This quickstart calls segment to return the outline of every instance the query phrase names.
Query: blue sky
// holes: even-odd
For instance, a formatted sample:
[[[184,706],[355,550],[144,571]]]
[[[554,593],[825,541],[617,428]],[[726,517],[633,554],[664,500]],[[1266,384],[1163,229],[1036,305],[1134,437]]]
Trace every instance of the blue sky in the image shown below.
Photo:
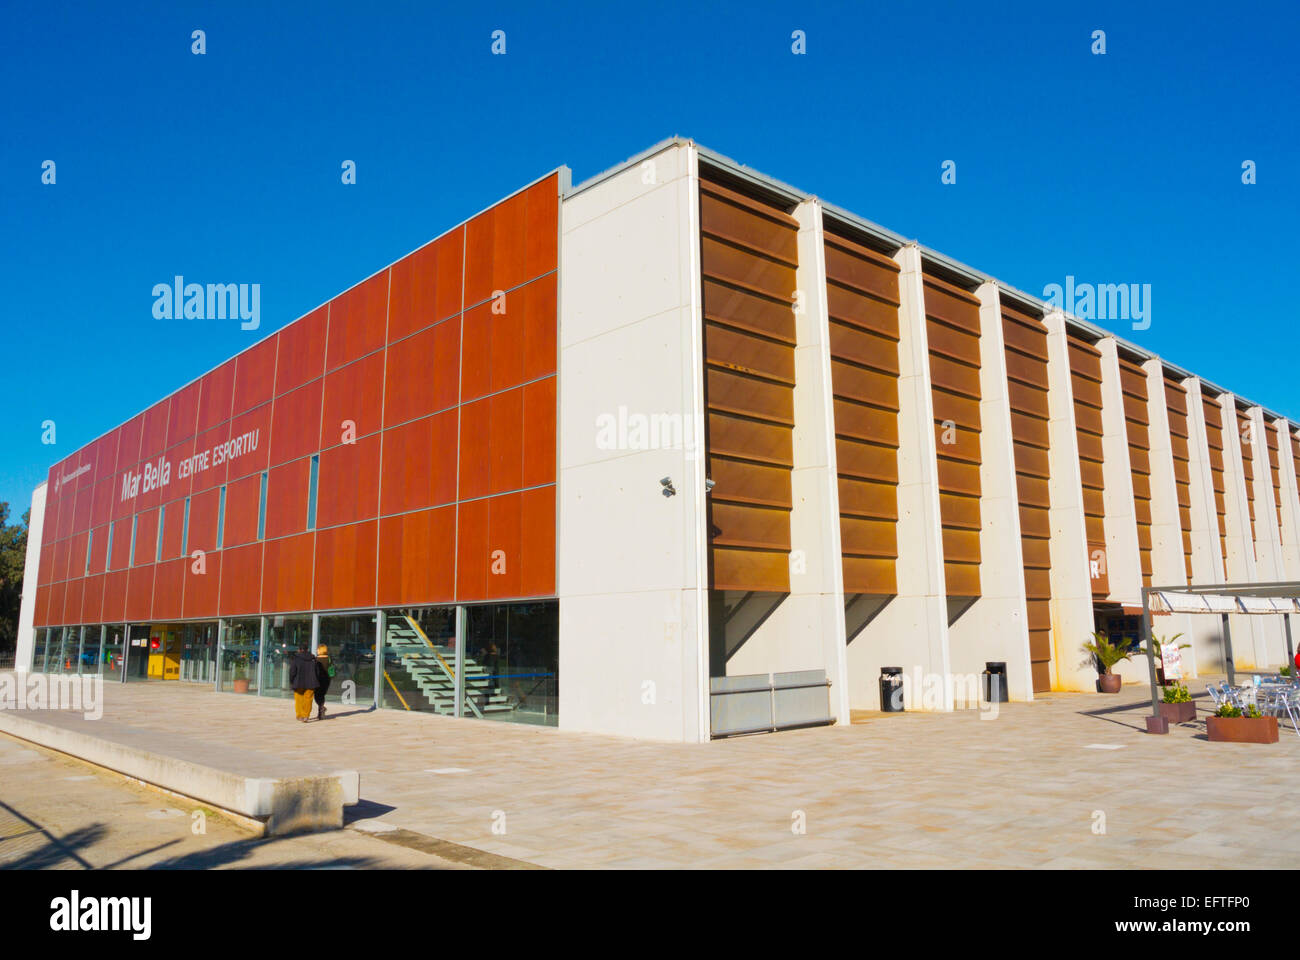
[[[377,1],[369,3],[6,5],[0,16],[0,322],[7,358],[0,432],[0,496],[20,515],[49,465],[211,367],[504,195],[563,163],[578,182],[678,133],[1036,294],[1051,282],[1151,283],[1151,327],[1143,332],[1101,324],[1214,382],[1300,421],[1300,393],[1290,346],[1298,241],[1296,14],[1295,5],[1053,3],[650,3],[442,5]],[[246,334],[232,321],[154,319],[152,287],[179,274],[195,281],[260,283],[262,329]],[[494,29],[506,31],[506,56],[489,53]],[[42,421],[56,421],[57,445],[41,444]],[[357,184],[340,183],[342,161],[356,161]],[[807,54],[790,53],[794,29],[806,31]],[[957,184],[939,182],[943,161],[956,161]],[[206,54],[191,54],[192,30],[206,31]],[[1258,183],[1241,184],[1242,161],[1256,162]],[[1090,53],[1095,29],[1106,31],[1106,55]],[[56,184],[40,183],[44,160],[56,161]]]

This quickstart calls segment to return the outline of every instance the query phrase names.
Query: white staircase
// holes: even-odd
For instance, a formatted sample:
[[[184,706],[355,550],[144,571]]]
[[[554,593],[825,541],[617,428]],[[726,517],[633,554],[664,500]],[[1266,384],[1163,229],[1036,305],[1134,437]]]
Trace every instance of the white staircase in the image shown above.
[[[453,715],[455,711],[454,651],[449,647],[439,648],[432,643],[411,617],[395,616],[388,619],[385,640],[385,676],[389,672],[388,654],[395,655],[405,673],[410,677],[434,711],[444,715]],[[486,669],[467,656],[463,664],[466,705],[473,714],[481,718],[486,714],[495,714],[513,711],[516,707],[488,675]]]

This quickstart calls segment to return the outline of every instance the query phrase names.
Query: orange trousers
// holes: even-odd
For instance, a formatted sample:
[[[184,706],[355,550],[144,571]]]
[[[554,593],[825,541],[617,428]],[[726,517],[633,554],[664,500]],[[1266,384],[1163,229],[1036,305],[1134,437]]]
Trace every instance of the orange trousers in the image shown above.
[[[295,716],[300,719],[307,718],[311,716],[314,699],[314,690],[310,689],[294,690],[294,700]]]

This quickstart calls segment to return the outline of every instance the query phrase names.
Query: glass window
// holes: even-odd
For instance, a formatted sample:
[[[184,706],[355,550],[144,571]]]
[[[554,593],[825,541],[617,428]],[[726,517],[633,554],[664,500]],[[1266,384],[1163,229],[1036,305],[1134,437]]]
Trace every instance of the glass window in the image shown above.
[[[162,558],[162,552],[164,528],[166,506],[165,504],[159,507],[156,540],[155,562],[160,562]]]
[[[40,628],[35,630],[34,637],[32,660],[30,669],[34,672],[43,672],[45,668],[46,651],[48,639],[51,633],[50,628]]]
[[[268,472],[262,472],[260,480],[260,490],[257,537],[261,541],[265,536],[266,509],[268,482]]]
[[[103,673],[106,679],[121,680],[124,661],[124,628],[122,624],[110,624],[106,626],[103,652]]]
[[[60,645],[57,658],[49,671],[51,673],[63,674],[76,673],[79,655],[80,637],[80,626],[70,626],[62,629],[60,637]]]
[[[79,672],[83,675],[94,675],[100,673],[103,666],[102,659],[100,655],[103,629],[100,624],[86,625],[83,629],[83,636],[79,661],[80,665]]]
[[[142,681],[148,679],[151,656],[150,646],[151,642],[150,624],[131,624],[128,633],[128,648],[126,654],[125,681],[130,682]]]
[[[465,716],[555,726],[558,722],[558,601],[548,601],[468,606],[464,658]]]
[[[291,697],[293,693],[289,683],[290,660],[300,647],[311,648],[312,634],[312,617],[289,617],[279,616],[271,618],[264,660],[261,673],[261,687],[263,696]]]
[[[218,624],[214,621],[184,624],[182,628],[182,646],[179,679],[183,681],[211,684],[215,682]]]
[[[310,531],[315,529],[316,523],[319,462],[319,455],[313,455],[310,462],[308,501],[308,509],[306,529]]]
[[[358,707],[371,707],[374,702],[376,619],[374,613],[357,615],[337,616],[321,616],[317,645],[327,645],[329,661],[334,671],[326,695],[327,702],[342,702],[345,695]]]
[[[113,536],[115,521],[110,521],[108,527],[106,545],[106,560],[105,571],[112,569],[112,556]]]
[[[226,504],[226,485],[223,484],[220,488],[216,540],[216,548],[221,550],[223,543],[224,523]]]
[[[188,556],[188,533],[190,517],[190,497],[186,496],[184,504],[182,536],[181,551],[181,556]]]
[[[455,699],[454,667],[456,656],[456,607],[445,607],[386,610],[383,671],[380,679],[380,705],[386,708],[454,715]]]
[[[132,520],[130,542],[127,567],[134,565],[134,551],[135,547],[138,522],[138,514],[132,516]]]
[[[261,618],[245,618],[225,621],[221,645],[219,690],[242,694],[257,692],[258,686],[261,632],[262,626]]]
[[[89,575],[90,569],[90,563],[93,540],[93,528],[88,533],[84,571],[84,575]]]

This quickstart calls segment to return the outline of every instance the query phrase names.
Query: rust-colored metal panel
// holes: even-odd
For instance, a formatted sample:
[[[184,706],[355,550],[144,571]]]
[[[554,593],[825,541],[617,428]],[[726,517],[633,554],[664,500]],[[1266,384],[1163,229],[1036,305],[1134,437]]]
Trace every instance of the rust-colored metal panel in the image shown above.
[[[1080,430],[1077,434],[1077,443],[1080,460],[1091,460],[1099,463],[1103,461],[1103,452],[1101,436]]]
[[[1081,434],[1086,433],[1100,438],[1103,431],[1101,410],[1081,404],[1076,404],[1075,415],[1076,428]]]
[[[980,526],[979,502],[977,498],[946,493],[940,491],[940,510],[944,525],[979,530]]]
[[[898,408],[898,381],[896,376],[867,369],[833,358],[831,362],[833,390],[835,395],[847,399],[879,406],[896,412]]]
[[[842,550],[844,554],[862,557],[897,558],[896,523],[892,520],[871,520],[852,517],[843,517],[841,525]]]
[[[872,298],[853,290],[830,283],[827,288],[828,300],[828,312],[832,321],[848,324],[874,332],[881,336],[897,341],[899,334],[897,305],[891,301]]]
[[[1041,533],[1035,532],[1022,536],[1022,550],[1026,569],[1050,570],[1050,544],[1049,533]],[[1035,510],[1027,507],[1022,513],[1022,518],[1026,513],[1045,515],[1046,511]]]
[[[897,341],[884,335],[832,320],[830,324],[830,351],[833,358],[878,371],[897,378],[899,372]]]
[[[861,558],[849,556],[843,556],[843,565],[844,587],[846,594],[892,595],[897,593],[895,563],[894,559]]]
[[[977,398],[964,397],[937,388],[932,391],[932,406],[936,422],[952,421],[957,427],[975,432],[980,430],[979,403]]]
[[[1008,350],[1005,355],[1009,381],[1028,384],[1044,390],[1049,387],[1045,363],[1040,363],[1034,359],[1018,351]]]
[[[979,574],[979,565],[975,563],[967,564],[949,562],[945,560],[944,566],[947,595],[959,597],[977,597],[981,595],[981,588]]]
[[[967,495],[978,498],[981,492],[980,481],[980,469],[978,464],[959,462],[940,454],[937,461],[939,487],[943,492]]]
[[[793,344],[795,339],[794,315],[790,302],[781,302],[713,280],[705,278],[702,285],[703,301],[703,313],[706,320],[714,321],[774,339]]]
[[[1025,569],[1026,596],[1038,599],[1050,597],[1050,575],[1047,570],[1035,569]]]
[[[892,484],[841,476],[838,480],[841,516],[846,517],[852,516],[887,520],[896,522],[898,513],[897,508],[896,485]]]
[[[978,369],[980,361],[978,327],[974,331],[966,325],[958,326],[948,321],[927,316],[927,329],[928,347],[932,356],[942,356]]]
[[[708,517],[710,588],[789,592],[790,523],[794,362],[793,300],[797,259],[797,222],[782,209],[702,178],[700,208],[701,270],[705,295],[704,352],[706,360],[706,449],[710,478],[716,480]]]
[[[1026,443],[1017,438],[1014,443],[1014,453],[1016,468],[1018,474],[1044,478],[1050,478],[1050,455],[1047,449]]]
[[[835,421],[835,428],[837,435],[869,440],[877,444],[894,448],[898,447],[897,414],[891,411],[836,398],[833,402]]]
[[[1045,450],[1049,447],[1050,435],[1048,424],[1045,418],[1013,411],[1011,415],[1013,435],[1017,442],[1030,445],[1037,448]]]
[[[930,359],[931,379],[935,388],[978,400],[980,394],[979,367],[956,361],[932,350]]]
[[[1029,538],[1045,538],[1050,537],[1051,530],[1050,523],[1050,517],[1047,511],[1022,504],[1019,508],[1022,538],[1028,543]],[[1046,543],[1045,539],[1038,541]],[[1028,564],[1027,557],[1024,562]]]
[[[942,420],[937,420],[934,426],[936,446],[939,456],[945,459],[960,461],[978,466],[980,462],[980,448],[979,435],[976,431],[952,426]]]
[[[897,306],[899,301],[898,278],[898,267],[890,259],[887,266],[876,259],[869,259],[840,245],[834,238],[828,235],[825,247],[826,268],[828,280],[835,284],[850,288]]]
[[[837,437],[836,442],[838,471],[841,477],[856,477],[871,480],[877,480],[893,485],[898,483],[896,450],[890,447],[862,441],[846,437]]]
[[[1046,508],[1050,508],[1050,484],[1048,480],[1036,478],[1018,473],[1017,480],[1018,499],[1022,505]]]
[[[1008,387],[1008,397],[1011,410],[1015,413],[1025,414],[1045,422],[1050,415],[1047,387],[1037,387],[1009,380]]]
[[[1145,397],[1136,397],[1126,392],[1122,394],[1125,418],[1145,426],[1148,422]]]
[[[980,560],[980,551],[979,532],[975,530],[968,530],[952,528],[945,528],[942,533],[942,538],[945,561],[953,563],[967,563],[979,565]]]

